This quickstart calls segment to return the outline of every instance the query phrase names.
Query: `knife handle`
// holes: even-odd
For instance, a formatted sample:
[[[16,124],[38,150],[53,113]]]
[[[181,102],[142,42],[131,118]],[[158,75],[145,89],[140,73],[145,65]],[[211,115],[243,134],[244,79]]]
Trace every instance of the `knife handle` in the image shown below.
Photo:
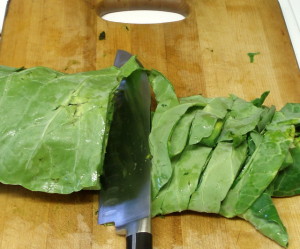
[[[147,232],[137,232],[139,233],[135,233],[126,237],[126,249],[152,249],[152,234]]]

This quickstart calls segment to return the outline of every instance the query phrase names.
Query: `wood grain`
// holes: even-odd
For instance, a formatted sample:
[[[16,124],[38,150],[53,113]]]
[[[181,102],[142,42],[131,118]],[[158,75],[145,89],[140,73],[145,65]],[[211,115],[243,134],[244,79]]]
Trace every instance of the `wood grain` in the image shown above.
[[[225,96],[232,93],[249,100],[259,96],[265,90],[271,91],[266,103],[281,108],[286,102],[300,102],[300,75],[280,8],[276,0],[187,0],[191,12],[183,22],[149,25],[130,25],[106,22],[97,17],[96,10],[100,0],[46,0],[42,1],[30,0],[11,0],[0,44],[0,65],[20,67],[46,66],[64,72],[71,73],[98,69],[111,66],[117,49],[124,49],[137,55],[146,68],[154,68],[165,74],[172,82],[178,95],[185,96],[201,93],[209,97]],[[97,226],[98,192],[85,191],[68,195],[54,195],[32,192],[17,186],[0,185],[0,249],[102,249],[125,248],[124,238],[116,235],[113,227]],[[198,248],[221,249],[275,249],[281,247],[260,234],[248,223],[239,219],[227,219],[214,215],[186,212],[153,219],[154,249],[193,249]],[[274,199],[280,215],[290,234],[290,249],[300,249],[300,197]],[[248,52],[260,52],[254,58],[254,62],[250,63]],[[99,40],[99,34],[104,31],[106,35],[104,40]]]

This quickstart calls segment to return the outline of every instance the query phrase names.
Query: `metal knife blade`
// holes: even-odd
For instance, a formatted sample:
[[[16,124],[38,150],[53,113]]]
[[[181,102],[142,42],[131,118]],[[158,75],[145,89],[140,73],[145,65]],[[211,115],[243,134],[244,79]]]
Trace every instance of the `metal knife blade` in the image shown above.
[[[150,108],[151,100],[150,87],[146,73],[142,70],[138,70],[122,81],[115,96],[114,103],[115,107],[109,135],[107,149],[104,164],[104,176],[101,181],[102,185],[102,189],[100,192],[100,205],[98,221],[99,224],[114,223],[118,233],[127,232],[127,248],[144,249],[148,249],[152,248],[152,241],[150,219],[150,183],[150,168],[151,166],[148,139],[150,131]],[[116,56],[114,66],[121,67],[132,55],[119,49]]]

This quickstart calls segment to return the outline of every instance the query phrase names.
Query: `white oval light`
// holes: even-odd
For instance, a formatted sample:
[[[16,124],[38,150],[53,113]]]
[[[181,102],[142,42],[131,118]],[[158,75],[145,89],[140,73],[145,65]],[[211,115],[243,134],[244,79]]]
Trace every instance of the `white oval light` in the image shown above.
[[[179,21],[185,19],[185,16],[182,15],[178,13],[165,11],[151,10],[130,10],[126,11],[121,11],[108,13],[102,16],[103,19],[108,21],[132,24],[154,24],[172,22]]]

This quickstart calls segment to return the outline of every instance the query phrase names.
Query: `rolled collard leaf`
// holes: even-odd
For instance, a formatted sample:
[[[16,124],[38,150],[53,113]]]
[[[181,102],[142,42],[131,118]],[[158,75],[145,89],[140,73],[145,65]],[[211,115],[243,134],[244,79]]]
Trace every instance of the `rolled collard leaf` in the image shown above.
[[[213,151],[211,158],[208,163],[203,174],[200,179],[199,185],[191,197],[188,208],[190,210],[201,212],[214,213],[219,213],[221,203],[224,199],[245,160],[247,156],[247,144],[245,143],[235,148],[232,143],[220,142]]]
[[[252,103],[236,97],[234,100],[231,111],[230,111],[226,120],[221,134],[218,141],[232,141],[233,139],[237,139],[237,137],[241,137],[254,130],[260,121],[263,110],[262,108],[257,107]],[[240,139],[243,140],[245,139]]]
[[[187,146],[180,156],[179,156],[172,161],[173,168],[174,168],[172,177],[168,184],[166,185],[152,201],[152,215],[155,216],[161,214],[166,214],[174,212],[180,212],[188,209],[190,197],[195,190],[198,184],[200,176],[209,158],[212,149],[204,146],[192,145],[194,146]]]
[[[207,104],[202,111],[198,111],[192,123],[190,134],[189,143],[190,145],[199,143],[204,139],[209,138],[214,131],[214,136],[216,131],[219,127],[219,122],[217,126],[218,121],[222,120],[223,125],[223,120],[232,106],[233,102],[232,98],[221,98],[217,98],[209,99]],[[212,138],[208,139],[212,141]]]
[[[188,139],[190,135],[190,130],[193,119],[194,120],[195,116],[198,112],[198,108],[195,109],[191,108],[193,109],[189,111],[179,120],[174,129],[169,140],[168,147],[169,155],[171,158],[175,156],[180,154],[184,149],[187,143]]]
[[[206,146],[211,147],[215,147],[217,143],[218,138],[221,133],[223,126],[225,121],[223,120],[218,120],[216,123],[212,132],[210,135],[210,136],[202,138],[202,141],[201,139],[200,144]]]
[[[280,169],[282,164],[286,158],[286,154],[294,138],[295,131],[294,126],[279,126],[267,131],[264,135],[263,140],[252,155],[231,188],[221,206],[220,214],[226,217],[233,217],[241,214],[245,212],[265,190],[274,179]]]
[[[244,219],[251,223],[258,231],[267,237],[275,241],[280,245],[287,248],[288,242],[288,236],[287,231],[280,218],[275,206],[274,205],[271,197],[269,192],[265,191],[251,206],[248,210],[239,216]]]
[[[196,144],[200,142],[205,139],[202,144],[212,147],[215,145],[215,141],[221,131],[224,121],[223,121],[228,111],[231,107],[233,102],[232,98],[206,98],[200,95],[197,95],[179,99],[181,104],[186,103],[193,103],[196,105],[193,112],[186,113],[178,123],[175,128],[170,139],[169,146],[169,151],[170,157],[177,155],[182,152],[186,143],[186,139],[188,138],[188,145]]]
[[[197,144],[198,143],[204,138],[209,137],[212,133],[214,129],[216,123],[218,119],[215,115],[208,113],[204,111],[198,111],[195,116],[193,120],[190,132],[189,141],[189,145]]]
[[[168,145],[170,137],[177,123],[181,118],[191,107],[196,105],[193,103],[188,103],[186,104],[181,104],[167,110],[160,114],[159,119],[153,120],[152,125],[152,129],[149,137],[150,149],[152,156],[152,169],[151,173],[152,185],[152,198],[154,199],[157,195],[162,187],[170,180],[173,170],[173,169],[169,155]]]

